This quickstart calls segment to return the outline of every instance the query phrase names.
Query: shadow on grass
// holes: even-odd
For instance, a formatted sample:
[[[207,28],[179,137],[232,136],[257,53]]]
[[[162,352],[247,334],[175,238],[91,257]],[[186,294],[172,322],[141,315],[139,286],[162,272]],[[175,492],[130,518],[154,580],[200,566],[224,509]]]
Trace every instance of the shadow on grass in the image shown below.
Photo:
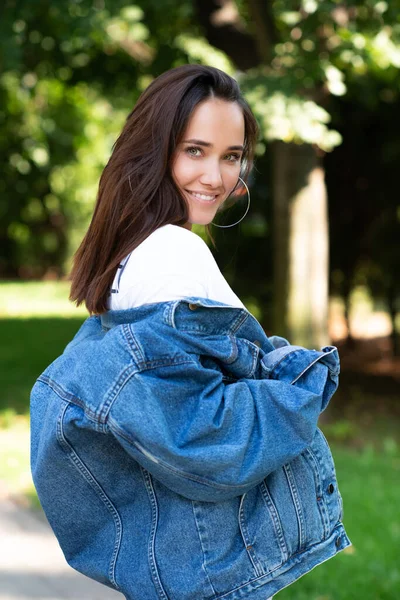
[[[4,318],[0,320],[1,335],[0,348],[0,363],[2,367],[0,371],[0,416],[3,420],[7,420],[7,415],[22,414],[26,416],[29,412],[29,402],[31,389],[36,379],[48,365],[62,353],[66,345],[73,337],[85,318],[51,318],[33,317],[31,318]]]

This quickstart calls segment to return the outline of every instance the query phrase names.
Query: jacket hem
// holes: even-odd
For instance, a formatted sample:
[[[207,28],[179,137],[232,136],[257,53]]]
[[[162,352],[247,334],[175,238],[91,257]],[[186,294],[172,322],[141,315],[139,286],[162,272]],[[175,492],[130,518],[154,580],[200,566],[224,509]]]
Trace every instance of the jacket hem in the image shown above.
[[[215,597],[214,600],[241,600],[247,598],[251,598],[251,600],[265,600],[287,587],[319,565],[328,560],[352,544],[346,533],[343,524],[339,521],[332,532],[329,538],[313,546],[307,550],[293,556],[279,568],[268,574],[253,580],[231,591]]]

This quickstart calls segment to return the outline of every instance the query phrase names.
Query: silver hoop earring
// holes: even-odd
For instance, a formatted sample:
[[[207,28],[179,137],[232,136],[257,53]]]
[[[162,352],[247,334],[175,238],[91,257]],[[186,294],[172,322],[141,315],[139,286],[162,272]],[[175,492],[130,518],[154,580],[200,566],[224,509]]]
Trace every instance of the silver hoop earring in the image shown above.
[[[236,225],[242,221],[244,219],[248,212],[250,207],[250,194],[249,189],[245,181],[240,177],[238,179],[240,180],[246,189],[248,197],[248,202],[246,210],[243,216],[236,222],[230,225],[218,225],[212,222],[210,223],[216,227],[223,228],[228,228]]]

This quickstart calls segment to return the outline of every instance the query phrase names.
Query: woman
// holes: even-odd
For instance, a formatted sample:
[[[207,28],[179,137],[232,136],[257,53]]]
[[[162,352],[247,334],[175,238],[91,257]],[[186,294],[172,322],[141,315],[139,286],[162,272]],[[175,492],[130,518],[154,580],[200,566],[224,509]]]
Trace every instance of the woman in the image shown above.
[[[128,600],[231,600],[238,599],[265,600],[350,544],[341,520],[343,509],[331,453],[317,422],[338,384],[339,363],[336,348],[328,346],[319,351],[289,345],[285,339],[267,336],[224,279],[204,241],[190,230],[194,222],[208,227],[233,190],[243,187],[251,168],[257,134],[257,125],[234,80],[213,67],[186,65],[163,74],[148,87],[129,116],[101,178],[98,198],[91,225],[76,255],[72,276],[71,299],[86,305],[91,314],[62,354],[39,377],[31,394],[32,474],[42,505],[70,566],[123,593]]]
[[[194,293],[204,294],[207,285],[210,296],[243,307],[218,270],[207,245],[195,234],[190,235],[181,229],[191,230],[192,223],[205,224],[207,229],[228,196],[243,185],[238,179],[247,177],[251,169],[258,132],[256,121],[233,79],[219,70],[197,65],[187,65],[171,70],[157,78],[142,95],[129,117],[100,180],[98,200],[91,225],[76,255],[72,276],[71,299],[78,303],[85,302],[89,312],[99,314],[109,308],[128,308],[149,301],[173,299]],[[120,283],[122,288],[109,299],[112,282],[119,263],[133,252],[128,267]],[[145,239],[147,245],[138,252],[134,252]]]

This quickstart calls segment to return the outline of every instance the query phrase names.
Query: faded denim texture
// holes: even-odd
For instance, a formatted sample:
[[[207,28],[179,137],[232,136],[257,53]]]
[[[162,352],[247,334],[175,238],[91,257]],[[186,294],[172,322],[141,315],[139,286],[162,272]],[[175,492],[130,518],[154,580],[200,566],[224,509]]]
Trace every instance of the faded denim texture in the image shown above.
[[[319,351],[293,346],[278,336],[268,338],[257,320],[248,311],[205,298],[193,297],[182,300],[156,303],[88,318],[65,350],[39,377],[31,393],[31,467],[40,501],[69,564],[86,575],[122,592],[128,600],[265,600],[351,544],[342,523],[343,507],[329,445],[316,423],[338,385],[339,361],[336,347],[328,346]]]

